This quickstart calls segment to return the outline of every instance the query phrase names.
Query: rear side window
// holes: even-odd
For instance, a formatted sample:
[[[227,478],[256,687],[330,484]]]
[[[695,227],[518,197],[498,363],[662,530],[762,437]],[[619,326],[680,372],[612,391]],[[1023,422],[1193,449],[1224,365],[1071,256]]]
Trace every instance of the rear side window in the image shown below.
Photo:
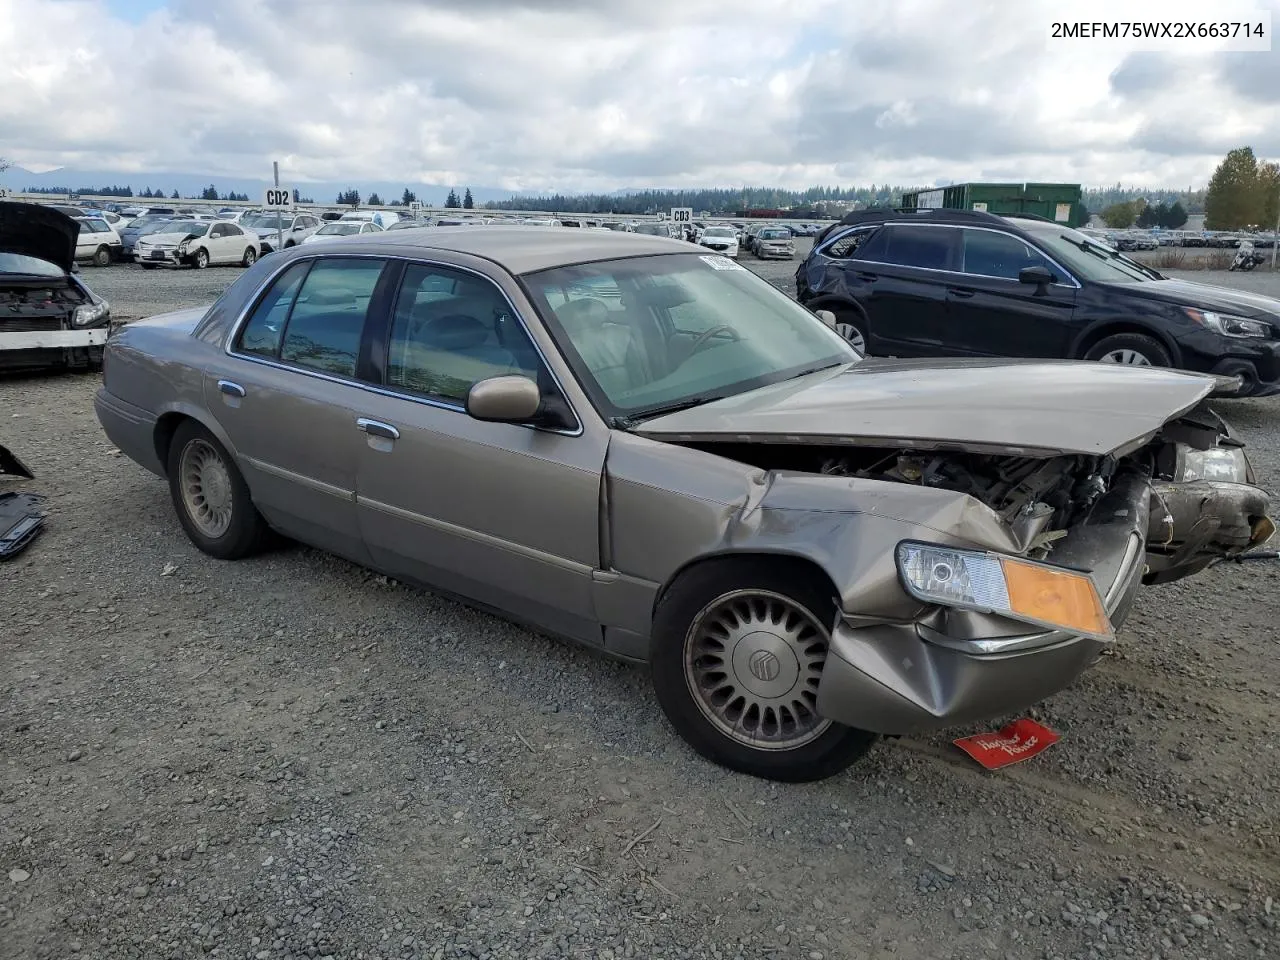
[[[958,237],[958,231],[952,228],[891,224],[882,229],[864,246],[859,255],[859,259],[903,266],[941,270],[954,270],[956,258],[954,252]]]
[[[282,361],[343,377],[354,377],[362,329],[370,303],[384,264],[382,260],[346,258],[329,258],[315,263],[301,286],[287,320],[279,357]]]
[[[298,291],[311,263],[300,260],[280,275],[267,293],[259,302],[253,313],[243,328],[235,347],[238,351],[272,359],[277,359],[284,327]]]

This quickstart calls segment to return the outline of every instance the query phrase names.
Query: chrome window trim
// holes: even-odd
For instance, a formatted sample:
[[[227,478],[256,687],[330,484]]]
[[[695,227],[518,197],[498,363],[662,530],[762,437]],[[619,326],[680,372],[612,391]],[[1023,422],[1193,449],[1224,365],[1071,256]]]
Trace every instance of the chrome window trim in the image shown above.
[[[845,262],[866,263],[880,266],[899,267],[957,276],[978,277],[987,280],[996,280],[1012,283],[1021,283],[1016,279],[980,274],[872,260],[830,257],[827,251],[828,246],[854,230],[863,229],[877,230],[884,227],[900,225],[938,229],[971,230],[979,230],[1013,237],[1032,247],[1046,260],[1054,265],[1067,278],[1074,289],[1082,289],[1082,285],[1073,274],[1034,242],[1005,230],[988,226],[934,223],[919,221],[897,221],[887,220],[875,226],[857,225],[824,243],[819,252],[830,259]]]
[[[426,259],[393,254],[341,253],[317,254],[293,257],[273,271],[254,292],[236,318],[223,345],[223,351],[226,356],[343,385],[356,387],[378,395],[405,400],[427,406],[466,414],[465,405],[392,390],[383,386],[337,376],[311,369],[232,350],[241,330],[264,295],[281,275],[299,262],[326,259],[369,259],[431,266],[468,273],[491,284],[507,304],[574,416],[577,428],[553,430],[531,427],[525,429],[570,437],[581,436],[585,431],[584,422],[572,402],[560,379],[509,296],[493,279],[482,272],[468,267]]]

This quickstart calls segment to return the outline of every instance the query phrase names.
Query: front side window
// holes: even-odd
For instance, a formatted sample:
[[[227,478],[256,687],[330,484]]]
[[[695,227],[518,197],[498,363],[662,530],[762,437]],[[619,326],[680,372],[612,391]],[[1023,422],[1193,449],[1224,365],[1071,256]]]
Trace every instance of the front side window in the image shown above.
[[[772,285],[725,257],[682,253],[653,257],[631,258],[541,271],[524,277],[538,310],[589,394],[606,415],[633,417],[673,404],[725,397],[827,367],[856,362],[861,358],[845,340]]]
[[[386,369],[387,386],[462,405],[473,383],[496,376],[520,374],[545,384],[544,368],[530,339],[501,292],[492,282],[464,272],[428,264],[412,264],[406,269],[396,301],[390,331]]]
[[[889,224],[875,234],[864,246],[859,254],[859,259],[881,263],[938,270],[954,270],[957,258],[954,253],[958,238],[957,231],[951,228],[895,224]]]
[[[211,239],[221,238],[229,235],[229,231],[226,225],[222,224],[217,224],[212,227],[209,233]]]
[[[989,230],[963,229],[963,235],[961,271],[968,274],[1013,280],[1017,280],[1021,269],[1034,266],[1043,267],[1055,275],[1062,274],[1046,258],[1024,241],[1012,235]]]

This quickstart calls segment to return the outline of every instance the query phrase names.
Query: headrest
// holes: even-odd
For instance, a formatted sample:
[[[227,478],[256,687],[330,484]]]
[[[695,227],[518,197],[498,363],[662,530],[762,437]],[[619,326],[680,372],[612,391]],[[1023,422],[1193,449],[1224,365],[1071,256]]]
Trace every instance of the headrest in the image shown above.
[[[567,302],[555,310],[557,316],[567,329],[580,330],[587,328],[597,327],[608,320],[608,310],[596,299],[581,299]]]
[[[482,322],[473,317],[459,314],[450,314],[431,320],[422,328],[421,341],[434,348],[445,350],[461,350],[470,349],[484,344],[488,337],[489,331]]]
[[[355,295],[351,290],[343,288],[321,288],[310,293],[308,299],[311,304],[329,306],[338,305],[355,304]]]

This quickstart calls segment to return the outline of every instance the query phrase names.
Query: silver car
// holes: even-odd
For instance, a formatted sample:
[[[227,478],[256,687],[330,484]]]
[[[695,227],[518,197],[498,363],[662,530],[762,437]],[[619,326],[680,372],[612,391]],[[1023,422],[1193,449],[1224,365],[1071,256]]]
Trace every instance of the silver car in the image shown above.
[[[648,662],[659,702],[680,734],[704,756],[742,772],[784,780],[819,779],[848,766],[884,734],[904,734],[1006,715],[1064,689],[1110,645],[1141,583],[1175,580],[1264,542],[1274,529],[1241,447],[1201,404],[1216,381],[1175,370],[1064,362],[863,359],[831,326],[730,259],[662,237],[500,226],[379,233],[281,251],[242,274],[214,305],[133,322],[112,334],[96,413],[113,444],[168,483],[179,520],[198,549],[231,560],[264,548],[271,530],[633,662]]]

